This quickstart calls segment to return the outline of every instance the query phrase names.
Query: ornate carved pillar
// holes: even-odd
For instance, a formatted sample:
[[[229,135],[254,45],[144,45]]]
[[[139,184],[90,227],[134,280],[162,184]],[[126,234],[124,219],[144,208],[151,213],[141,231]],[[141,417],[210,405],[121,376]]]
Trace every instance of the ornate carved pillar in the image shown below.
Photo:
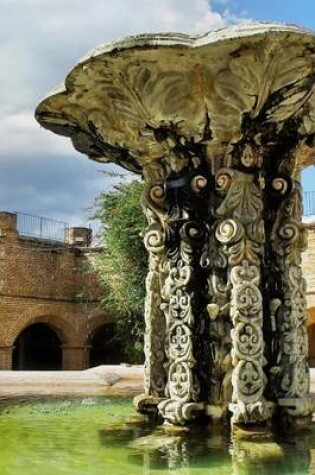
[[[146,394],[158,398],[164,398],[159,405],[159,411],[166,420],[175,424],[183,424],[195,417],[194,411],[204,410],[209,391],[209,359],[203,349],[208,344],[209,324],[206,310],[207,294],[207,281],[206,260],[204,254],[207,242],[208,228],[206,220],[208,215],[207,196],[209,187],[205,169],[197,157],[192,160],[172,156],[165,159],[163,166],[148,166],[145,174],[146,190],[143,202],[149,225],[145,234],[145,244],[150,254],[149,274],[147,278],[146,323],[145,349],[146,353]]]
[[[233,414],[232,421],[236,423],[259,423],[270,419],[272,414],[272,404],[265,400],[264,395],[266,380],[263,368],[266,362],[264,354],[263,317],[263,303],[261,291],[261,268],[263,261],[264,226],[262,217],[263,205],[263,199],[261,185],[257,178],[257,173],[243,172],[231,169],[222,169],[217,174],[216,178],[219,188],[224,197],[216,213],[220,218],[216,224],[215,236],[222,246],[222,250],[226,256],[227,276],[227,285],[230,303],[229,312],[233,328],[231,332],[232,346],[231,352],[233,369],[232,374],[232,400],[229,407]]]
[[[272,387],[280,405],[286,408],[286,412],[299,416],[308,416],[311,411],[308,403],[304,397],[309,391],[310,378],[308,360],[307,309],[305,293],[306,289],[305,281],[302,276],[301,261],[301,253],[307,248],[307,232],[302,222],[302,196],[300,183],[288,177],[286,179],[282,178],[282,186],[279,191],[286,189],[285,196],[278,209],[272,231],[271,241],[274,270],[278,276],[279,284],[280,304],[275,325],[278,344],[276,357],[272,371]],[[279,181],[275,179],[273,182],[274,188]]]
[[[148,221],[148,226],[145,231],[144,242],[146,248],[149,254],[149,269],[146,281],[145,318],[145,333],[144,340],[145,362],[145,400],[149,403],[148,397],[151,398],[151,403],[157,405],[160,399],[165,397],[166,371],[165,339],[166,325],[163,311],[161,307],[162,301],[162,288],[164,284],[165,242],[164,230],[163,226],[164,220],[164,212],[163,207],[165,198],[164,187],[164,183],[165,175],[163,167],[156,164],[152,164],[146,168],[144,173],[145,179],[145,190],[142,203],[143,209]]]
[[[232,344],[231,333],[232,325],[230,317],[230,297],[229,286],[227,275],[227,258],[222,245],[216,237],[216,230],[222,219],[214,219],[212,214],[212,224],[210,230],[208,254],[209,264],[209,270],[208,285],[209,291],[207,308],[210,320],[210,328],[209,345],[211,353],[211,360],[212,364],[211,369],[210,383],[211,387],[208,411],[209,415],[215,418],[219,418],[227,414],[228,404],[231,400],[232,394],[232,385],[231,381],[232,373],[232,361],[231,354]],[[211,208],[216,209],[216,202]]]

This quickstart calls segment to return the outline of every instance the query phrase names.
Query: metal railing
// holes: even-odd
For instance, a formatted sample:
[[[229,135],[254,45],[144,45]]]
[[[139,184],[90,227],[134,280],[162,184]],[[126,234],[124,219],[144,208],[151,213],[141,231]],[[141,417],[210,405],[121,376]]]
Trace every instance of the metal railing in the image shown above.
[[[315,215],[315,191],[309,191],[303,193],[303,215],[306,216]]]
[[[66,230],[69,226],[69,224],[65,222],[51,219],[35,215],[17,212],[17,230],[21,236],[31,237],[53,241],[64,242],[66,241]]]
[[[31,237],[53,241],[62,242],[66,242],[67,234],[66,230],[69,228],[69,223],[35,215],[17,212],[17,230],[21,236]],[[306,216],[315,215],[315,191],[303,192],[303,215]],[[93,225],[98,228],[100,227],[99,223]],[[95,231],[94,235],[97,235]],[[90,228],[92,227],[90,223]]]

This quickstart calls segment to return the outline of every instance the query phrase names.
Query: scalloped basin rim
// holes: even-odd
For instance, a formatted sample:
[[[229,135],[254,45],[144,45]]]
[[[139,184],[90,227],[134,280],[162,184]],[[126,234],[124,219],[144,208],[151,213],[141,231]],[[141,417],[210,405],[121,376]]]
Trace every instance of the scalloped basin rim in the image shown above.
[[[42,126],[58,134],[69,136],[77,150],[100,162],[113,161],[138,172],[146,162],[162,158],[163,148],[153,136],[153,131],[174,124],[178,128],[176,133],[192,143],[201,143],[207,113],[211,119],[211,140],[208,144],[208,157],[220,154],[228,142],[235,143],[235,137],[240,137],[242,116],[247,113],[254,121],[265,110],[264,122],[273,121],[280,124],[290,117],[301,116],[306,136],[315,137],[315,32],[295,25],[264,22],[257,22],[231,26],[196,36],[178,33],[161,33],[136,35],[97,47],[84,56],[67,75],[64,82],[55,87],[37,106],[35,117]],[[314,139],[305,142],[300,162],[302,168],[315,161]],[[275,105],[270,102],[277,91],[281,91],[282,97]],[[166,78],[173,74],[173,83],[182,93],[182,98],[176,96],[175,86]],[[135,91],[131,91],[138,77],[142,77],[142,84],[138,82]],[[128,67],[137,63],[139,67],[133,69],[130,77]],[[188,51],[204,48],[196,56]],[[145,68],[151,77],[146,83]],[[126,78],[135,82],[127,85]],[[227,78],[229,90],[225,94]],[[242,78],[246,69],[248,77]],[[266,90],[270,96],[267,104]]]
[[[244,37],[261,35],[269,32],[278,33],[293,33],[315,37],[315,32],[307,28],[296,25],[277,22],[244,22],[243,24],[224,27],[194,36],[189,34],[174,32],[146,33],[135,35],[131,35],[108,43],[104,43],[93,49],[80,58],[78,62],[73,69],[87,62],[92,58],[119,50],[120,51],[137,47],[156,46],[166,47],[181,46],[191,48],[197,48],[203,46]],[[65,82],[63,81],[59,83],[46,94],[42,102],[49,97],[66,91]]]
[[[301,35],[307,35],[315,38],[315,32],[309,29],[294,24],[290,24],[274,22],[246,22],[242,24],[224,27],[194,36],[187,34],[174,32],[146,33],[137,35],[133,35],[111,42],[102,44],[91,50],[80,59],[73,69],[87,62],[91,59],[117,50],[122,51],[128,49],[150,46],[159,46],[163,47],[181,46],[189,48],[198,48],[203,46],[244,37],[262,35],[270,32],[275,33],[295,33]],[[65,84],[63,80],[47,93],[43,100],[49,97],[66,91]]]

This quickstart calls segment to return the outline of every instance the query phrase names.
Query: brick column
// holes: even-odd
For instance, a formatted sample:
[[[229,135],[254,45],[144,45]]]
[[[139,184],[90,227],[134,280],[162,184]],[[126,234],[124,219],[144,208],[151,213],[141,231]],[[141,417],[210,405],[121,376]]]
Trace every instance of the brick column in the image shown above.
[[[0,370],[12,370],[12,358],[13,346],[0,346]]]
[[[91,243],[92,239],[92,230],[88,228],[82,227],[71,227],[66,230],[66,241],[71,245],[77,246],[80,247],[89,247]]]
[[[88,366],[88,346],[77,346],[64,345],[62,348],[62,370],[85,370]]]
[[[303,252],[302,257],[303,275],[306,280],[307,284],[307,288],[306,292],[308,297],[308,306],[310,307],[314,306],[315,302],[315,297],[314,299],[315,291],[315,277],[314,270],[315,248],[315,221],[306,221],[306,217],[303,224],[304,224],[308,230],[308,245],[307,249]]]
[[[17,222],[17,215],[16,213],[12,213],[1,211],[0,212],[0,236],[4,236],[8,237],[12,239],[16,239],[18,237]]]

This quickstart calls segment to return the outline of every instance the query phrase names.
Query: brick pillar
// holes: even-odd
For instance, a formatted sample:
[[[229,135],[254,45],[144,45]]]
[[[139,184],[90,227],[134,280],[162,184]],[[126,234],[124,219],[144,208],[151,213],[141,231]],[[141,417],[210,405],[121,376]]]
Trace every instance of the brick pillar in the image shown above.
[[[82,227],[72,227],[67,229],[66,234],[66,240],[68,244],[80,247],[87,247],[90,245],[92,238],[92,230],[88,228]]]
[[[0,346],[0,370],[12,370],[12,358],[13,346]]]
[[[62,348],[62,370],[85,370],[88,366],[88,346],[77,346],[64,345]]]
[[[17,214],[15,213],[3,212],[4,211],[0,212],[0,236],[4,236],[13,238],[17,238],[18,236],[17,223]]]
[[[315,287],[314,261],[315,257],[315,224],[314,220],[302,223],[308,228],[308,247],[302,255],[303,276],[306,280],[307,284],[307,290],[306,290],[308,297],[310,307],[310,300],[314,301]]]

